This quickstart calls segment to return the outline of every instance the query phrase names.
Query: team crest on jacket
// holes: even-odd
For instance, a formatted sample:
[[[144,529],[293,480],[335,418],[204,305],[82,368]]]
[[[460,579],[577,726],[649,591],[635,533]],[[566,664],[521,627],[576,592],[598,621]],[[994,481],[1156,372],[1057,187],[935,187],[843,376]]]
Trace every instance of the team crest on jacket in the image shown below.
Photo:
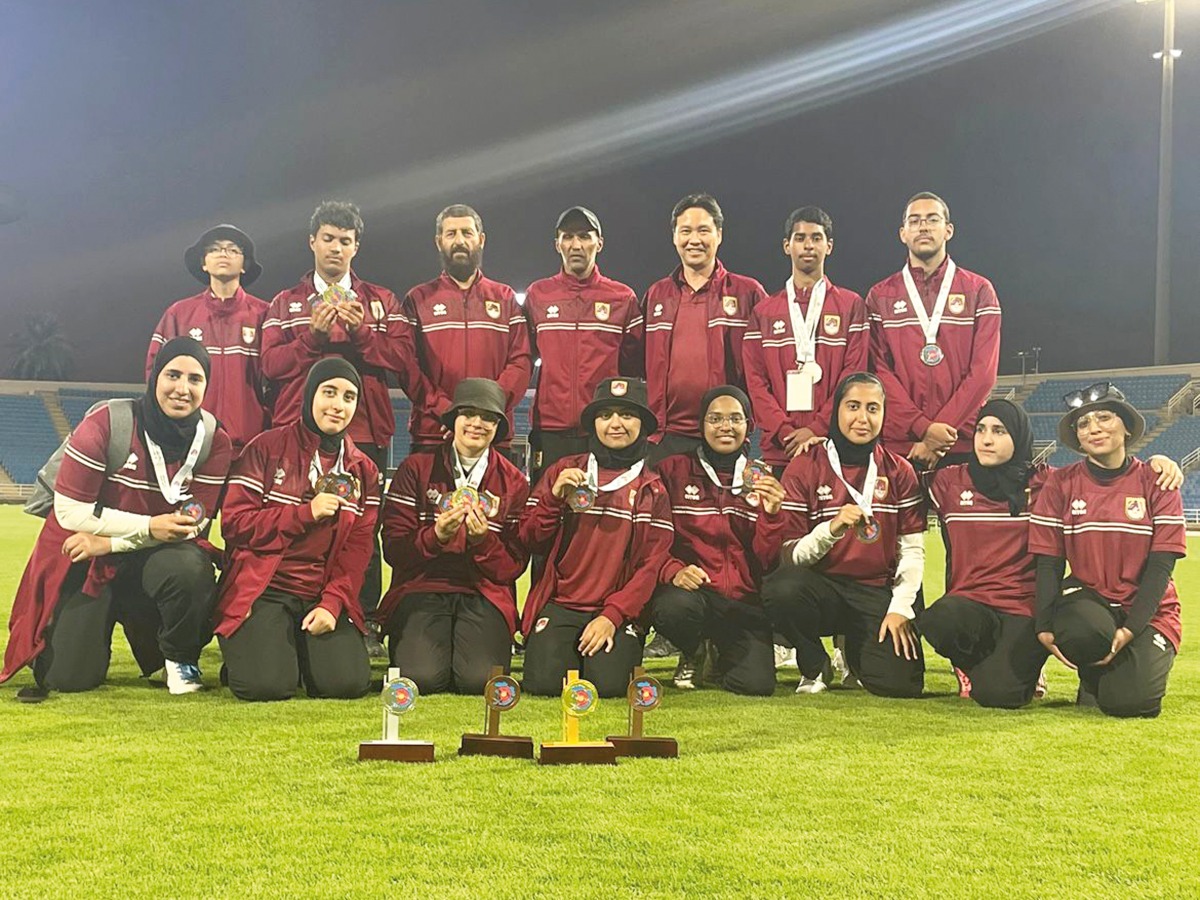
[[[834,314],[827,314],[823,316],[823,330],[828,335],[835,335],[840,331],[841,323],[841,319],[840,315]]]
[[[722,306],[726,315],[733,315],[737,312],[738,306],[738,298],[735,296],[722,296]]]
[[[690,484],[685,487],[684,493],[685,499],[695,501],[700,500],[700,489],[695,485]]]
[[[1135,521],[1139,521],[1144,520],[1146,513],[1146,501],[1144,497],[1125,497],[1125,513],[1128,519]]]
[[[552,305],[547,308],[547,319],[555,319],[559,318],[560,312],[558,305]]]
[[[242,337],[243,343],[250,344],[254,342],[256,335],[256,326],[242,326]]]
[[[873,493],[875,501],[882,501],[886,499],[888,495],[889,484],[887,477],[879,476],[876,480]]]
[[[615,380],[610,383],[610,393],[615,397],[623,396],[627,393],[628,387],[628,382],[624,380]]]
[[[189,336],[194,340],[199,341],[203,341],[203,331],[198,327],[190,329]]]
[[[783,320],[775,320],[772,325],[772,332],[777,335],[785,332],[785,324]]]
[[[549,617],[540,617],[536,622],[534,629],[535,633],[539,633],[547,627],[549,623]]]
[[[439,303],[434,305],[433,310],[434,316],[445,316],[447,313],[447,307],[443,304]]]
[[[274,474],[274,483],[277,485],[281,484],[284,480],[286,476],[285,470],[281,467],[277,468]]]
[[[947,305],[950,312],[956,315],[960,314],[965,310],[965,294],[948,294]]]
[[[494,319],[499,319],[501,311],[501,306],[498,301],[490,300],[485,300],[485,310],[488,316]]]
[[[610,314],[610,304],[606,302],[594,302],[594,313],[597,320],[602,321],[608,321]]]

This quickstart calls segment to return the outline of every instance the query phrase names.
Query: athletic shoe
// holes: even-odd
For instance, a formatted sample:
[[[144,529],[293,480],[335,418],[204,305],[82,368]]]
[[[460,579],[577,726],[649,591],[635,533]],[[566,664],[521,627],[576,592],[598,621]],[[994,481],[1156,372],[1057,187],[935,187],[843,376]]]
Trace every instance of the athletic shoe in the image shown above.
[[[794,648],[781,645],[775,643],[774,648],[775,667],[777,670],[788,666],[797,667],[796,653]]]
[[[1045,666],[1039,674],[1034,693],[1034,697],[1038,699],[1044,698],[1048,693],[1048,686],[1045,673]]]
[[[961,669],[957,667],[953,667],[953,671],[958,681],[959,687],[958,697],[963,698],[970,698],[972,686],[969,676]]]
[[[680,651],[668,640],[660,633],[656,631],[653,639],[649,642],[644,651],[644,657],[653,658],[665,658],[679,653]]]
[[[696,656],[691,657],[681,654],[673,677],[673,684],[677,689],[691,690],[696,688],[698,664],[702,659],[698,651]]]
[[[845,656],[841,647],[835,645],[831,663],[832,672],[835,679],[845,687],[846,680],[853,677],[846,661]]]
[[[388,659],[388,654],[381,642],[375,626],[369,626],[364,639],[369,658],[372,659]]]
[[[824,673],[814,678],[810,678],[802,676],[795,691],[796,694],[815,694],[825,691],[828,687],[824,680]]]
[[[186,663],[181,663],[170,660],[165,660],[164,667],[169,693],[173,695],[182,695],[203,690],[204,686],[201,680],[201,674],[197,665]]]

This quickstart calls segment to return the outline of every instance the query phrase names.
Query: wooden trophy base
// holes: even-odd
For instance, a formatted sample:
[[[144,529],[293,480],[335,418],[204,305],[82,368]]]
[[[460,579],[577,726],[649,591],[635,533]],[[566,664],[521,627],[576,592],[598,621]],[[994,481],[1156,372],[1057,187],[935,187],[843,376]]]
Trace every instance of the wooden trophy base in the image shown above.
[[[460,756],[477,755],[526,759],[534,759],[534,749],[532,737],[523,736],[474,734],[462,734],[461,744],[458,752]]]
[[[421,762],[430,763],[434,762],[434,744],[428,741],[408,740],[375,740],[360,742],[358,760],[377,760],[403,762]]]
[[[616,756],[625,757],[677,758],[679,754],[677,741],[673,738],[665,737],[634,737],[626,736],[610,736],[606,739],[614,745]]]
[[[592,741],[590,742],[547,742],[542,744],[538,764],[548,765],[555,764],[616,764],[616,751],[614,745],[608,741]]]

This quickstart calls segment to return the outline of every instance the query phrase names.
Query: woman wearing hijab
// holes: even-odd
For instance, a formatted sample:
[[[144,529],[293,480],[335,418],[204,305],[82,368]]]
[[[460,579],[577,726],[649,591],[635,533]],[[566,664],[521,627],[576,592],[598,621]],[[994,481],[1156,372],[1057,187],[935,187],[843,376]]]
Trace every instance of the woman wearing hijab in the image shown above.
[[[379,470],[346,434],[358,406],[361,379],[352,364],[337,356],[316,361],[307,374],[300,421],[268,431],[252,439],[233,466],[221,524],[228,561],[220,582],[215,629],[225,662],[225,673],[230,689],[239,699],[267,701],[292,698],[301,683],[311,697],[356,698],[369,691],[370,667],[364,640],[366,625],[358,596],[371,554],[380,501]]]
[[[1036,558],[1035,630],[1042,646],[1080,674],[1080,705],[1097,705],[1104,714],[1121,717],[1157,717],[1181,636],[1179,599],[1171,577],[1175,561],[1186,554],[1186,534],[1180,494],[1162,489],[1151,466],[1129,455],[1127,447],[1145,432],[1145,420],[1114,385],[1101,383],[1065,396],[1069,410],[1059,423],[1059,441],[1087,458],[1050,474],[1032,509],[1029,548]],[[1063,578],[1068,563],[1072,574]]]
[[[625,696],[633,667],[641,663],[644,637],[641,618],[670,549],[673,536],[670,505],[663,483],[646,465],[647,438],[659,425],[648,405],[644,380],[612,377],[600,383],[579,421],[589,436],[590,453],[565,457],[548,468],[538,482],[520,522],[520,538],[529,551],[547,556],[546,568],[525,603],[522,624],[526,645],[523,685],[531,694],[559,695],[566,672],[573,668],[594,684],[602,697]]]
[[[515,583],[529,560],[517,537],[517,524],[530,492],[524,474],[491,446],[510,432],[504,390],[492,379],[470,378],[460,381],[442,421],[452,435],[441,450],[411,454],[397,469],[385,499],[383,534],[384,558],[393,566],[392,586],[381,602],[377,617],[387,635],[392,665],[416,682],[422,694],[446,691],[480,695],[495,665],[508,669],[517,619]]]
[[[924,666],[919,639],[913,627],[914,604],[923,574],[923,500],[917,478],[909,462],[879,445],[885,410],[884,387],[874,375],[861,372],[846,376],[838,385],[828,439],[791,460],[783,476],[785,520],[780,568],[765,580],[761,595],[774,628],[796,646],[801,678],[796,693],[816,693],[828,687],[831,662],[821,642],[821,636],[844,635],[846,659],[851,672],[870,693],[890,697],[918,697],[923,689]]]
[[[694,688],[698,680],[695,660],[704,640],[711,640],[716,649],[714,678],[722,688],[738,694],[771,695],[775,686],[775,666],[771,630],[758,595],[764,574],[777,564],[781,544],[783,487],[766,469],[757,472],[746,455],[746,435],[752,428],[749,397],[734,385],[712,388],[702,399],[700,418],[704,442],[694,453],[668,456],[656,468],[670,499],[675,530],[673,547],[660,573],[650,606],[653,628],[682,650],[674,681],[677,688]]]
[[[165,343],[154,360],[144,396],[135,401],[115,400],[94,407],[69,437],[54,486],[54,506],[48,514],[14,600],[2,682],[30,663],[38,686],[26,698],[41,699],[47,690],[70,692],[91,690],[105,681],[110,658],[112,626],[120,621],[144,675],[164,667],[170,694],[192,693],[203,687],[197,662],[207,640],[214,581],[212,562],[194,540],[214,514],[230,463],[231,441],[210,415],[200,411],[209,372],[209,356],[198,342],[182,336]],[[110,470],[113,433],[128,435],[129,446],[115,451],[125,464]]]

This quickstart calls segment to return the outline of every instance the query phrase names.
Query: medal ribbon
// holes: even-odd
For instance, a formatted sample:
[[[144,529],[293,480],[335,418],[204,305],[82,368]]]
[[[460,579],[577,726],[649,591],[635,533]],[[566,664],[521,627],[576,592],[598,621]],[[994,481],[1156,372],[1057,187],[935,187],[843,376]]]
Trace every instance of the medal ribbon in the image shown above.
[[[812,289],[807,316],[803,315],[797,297],[797,293],[792,278],[788,279],[785,285],[788,298],[788,307],[791,321],[798,368],[803,368],[804,364],[815,359],[816,329],[821,317],[827,289],[827,280],[823,277]]]
[[[937,344],[937,336],[944,313],[952,282],[956,272],[956,265],[952,259],[948,259],[946,269],[936,299],[932,317],[927,314],[908,265],[901,271],[909,299],[924,335],[926,344]]]
[[[641,460],[629,469],[604,486],[598,485],[598,463],[593,453],[589,454],[586,471],[587,477],[587,485],[591,490],[601,492],[610,492],[615,491],[627,485],[637,478],[644,469],[645,461]]]
[[[868,519],[872,518],[872,502],[878,474],[876,458],[874,452],[870,457],[867,468],[863,491],[859,493],[844,477],[840,458],[836,447],[832,441],[826,441],[825,446],[830,466],[839,479],[846,488],[854,502],[858,505]]]
[[[318,480],[323,476],[318,449],[315,453],[310,463],[309,475],[310,485],[315,489]],[[344,440],[339,447],[338,456],[330,472],[336,474],[349,474],[344,467],[344,456],[345,444]]]
[[[146,433],[145,438],[147,449],[160,492],[166,501],[173,506],[185,499],[190,499],[191,495],[183,491],[182,485],[191,475],[201,450],[206,434],[203,419],[197,420],[193,441],[183,462],[173,478],[168,481],[166,476],[167,466],[161,448]]]
[[[729,490],[736,495],[740,494],[744,488],[743,479],[745,469],[748,463],[748,459],[744,453],[740,454],[735,464],[732,485],[728,487],[722,484],[714,469],[704,457],[702,451],[698,449],[696,453],[702,468],[707,474],[711,481],[721,490]]]
[[[485,449],[484,453],[475,461],[469,473],[464,470],[457,450],[452,448],[455,485],[456,489],[468,486],[479,489],[486,470],[490,451]]]

